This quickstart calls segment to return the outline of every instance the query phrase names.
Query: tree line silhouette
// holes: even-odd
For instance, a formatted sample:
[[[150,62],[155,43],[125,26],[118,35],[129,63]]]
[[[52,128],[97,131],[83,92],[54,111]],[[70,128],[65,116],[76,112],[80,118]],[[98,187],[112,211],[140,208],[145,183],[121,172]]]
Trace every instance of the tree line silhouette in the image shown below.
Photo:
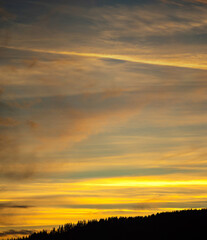
[[[76,224],[69,223],[52,230],[48,232],[44,230],[34,233],[27,237],[19,238],[15,240],[78,240],[86,239],[99,240],[108,239],[106,240],[115,239],[124,239],[128,240],[135,239],[183,239],[205,239],[207,234],[207,209],[202,209],[200,210],[186,210],[153,214],[149,216],[141,217],[142,216],[134,217],[112,217],[105,219],[85,221],[80,221]]]

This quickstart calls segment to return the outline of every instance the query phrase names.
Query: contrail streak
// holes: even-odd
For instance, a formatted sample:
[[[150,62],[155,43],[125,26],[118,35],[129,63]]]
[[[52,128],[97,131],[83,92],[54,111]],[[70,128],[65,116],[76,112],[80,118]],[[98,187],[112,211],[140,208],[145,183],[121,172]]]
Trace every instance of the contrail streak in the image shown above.
[[[85,53],[70,51],[64,51],[48,50],[29,48],[20,47],[8,46],[0,46],[4,48],[18,50],[35,52],[40,53],[44,53],[60,55],[77,56],[93,58],[101,58],[119,60],[136,63],[148,64],[153,65],[173,67],[188,68],[192,69],[207,70],[207,66],[202,64],[191,63],[181,62],[172,62],[164,60],[154,60],[144,59],[139,57],[135,55],[134,56],[130,55],[119,55],[113,54],[93,53]]]

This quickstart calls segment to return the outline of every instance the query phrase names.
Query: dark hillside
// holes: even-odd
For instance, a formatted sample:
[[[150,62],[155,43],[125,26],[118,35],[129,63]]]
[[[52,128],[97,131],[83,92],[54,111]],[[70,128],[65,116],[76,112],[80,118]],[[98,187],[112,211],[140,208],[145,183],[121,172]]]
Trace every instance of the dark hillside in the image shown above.
[[[127,218],[123,217],[117,218],[112,218],[88,221],[88,222],[83,221],[76,224],[67,224],[51,231],[51,232],[42,231],[38,233],[35,233],[26,238],[20,238],[26,240],[73,240],[92,239],[96,240],[109,239],[165,239],[206,239],[207,231],[207,209],[203,209],[201,210],[188,210],[171,212],[159,213],[155,215],[151,215],[146,217],[131,217]]]

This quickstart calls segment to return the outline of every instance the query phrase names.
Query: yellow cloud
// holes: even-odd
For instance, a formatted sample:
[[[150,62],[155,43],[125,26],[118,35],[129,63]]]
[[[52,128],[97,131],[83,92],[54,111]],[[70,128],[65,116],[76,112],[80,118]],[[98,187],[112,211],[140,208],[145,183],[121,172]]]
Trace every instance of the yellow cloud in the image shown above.
[[[174,58],[176,59],[152,59],[148,58],[145,56],[140,57],[135,55],[136,56],[130,55],[125,55],[97,53],[86,53],[67,51],[48,50],[40,49],[28,48],[20,47],[8,46],[4,48],[19,50],[35,52],[40,53],[46,53],[60,55],[85,57],[94,58],[101,58],[119,60],[137,63],[152,64],[150,65],[166,66],[177,67],[194,69],[207,70],[207,68],[206,64],[202,63],[195,63],[188,61],[184,62],[181,60]]]

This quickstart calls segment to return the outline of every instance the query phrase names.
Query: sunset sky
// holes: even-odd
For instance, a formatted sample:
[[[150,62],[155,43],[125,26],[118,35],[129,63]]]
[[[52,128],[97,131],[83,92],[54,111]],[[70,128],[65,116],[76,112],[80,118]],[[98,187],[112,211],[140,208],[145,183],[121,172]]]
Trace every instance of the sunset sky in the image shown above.
[[[0,0],[0,238],[14,237],[42,229],[47,229],[67,223],[75,223],[79,220],[99,219],[111,216],[128,216],[147,215],[158,212],[207,207],[207,0],[43,0]]]

